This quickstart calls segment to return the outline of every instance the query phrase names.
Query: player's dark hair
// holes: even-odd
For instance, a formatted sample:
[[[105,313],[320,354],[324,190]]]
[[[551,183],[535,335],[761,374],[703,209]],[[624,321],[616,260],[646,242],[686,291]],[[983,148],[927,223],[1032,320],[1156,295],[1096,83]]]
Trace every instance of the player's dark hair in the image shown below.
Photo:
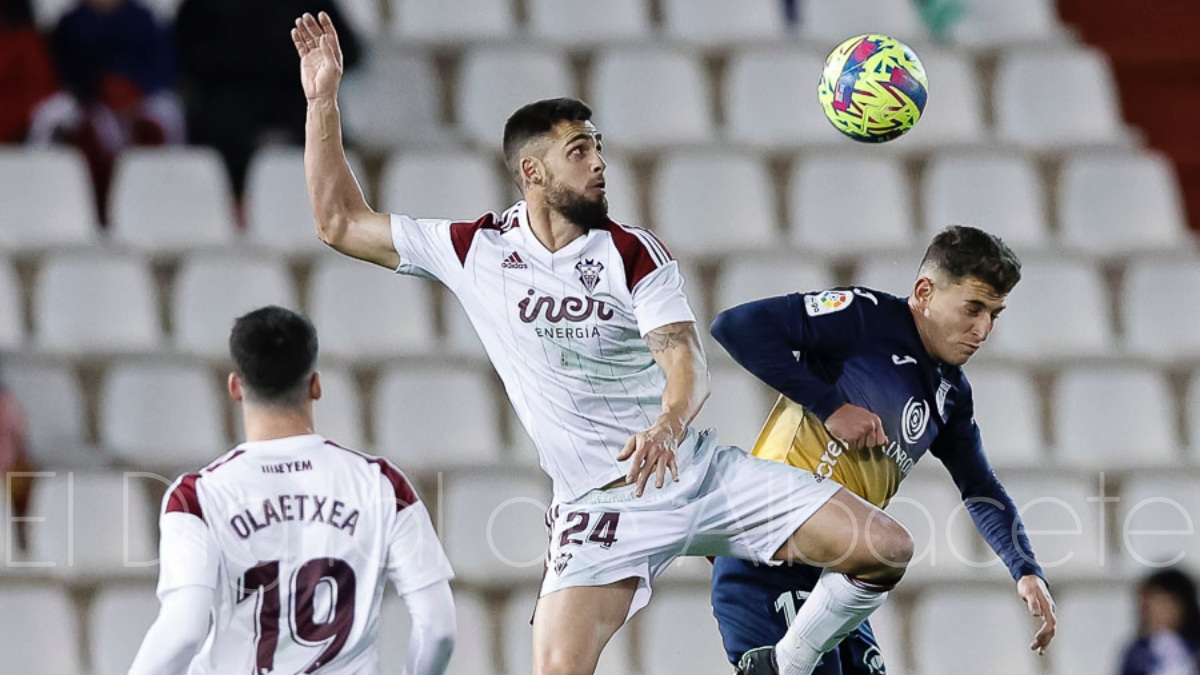
[[[525,105],[512,114],[505,123],[503,138],[503,151],[506,164],[514,176],[519,176],[519,167],[517,159],[520,151],[530,140],[547,133],[560,121],[577,122],[589,121],[593,113],[589,106],[577,99],[564,97],[541,100]]]
[[[318,340],[315,328],[307,318],[290,310],[272,305],[255,310],[237,319],[230,334],[229,347],[238,374],[250,399],[258,403],[288,407],[302,404],[306,401],[308,376],[314,369],[318,352]]]
[[[1153,573],[1141,581],[1141,590],[1155,589],[1167,594],[1178,603],[1183,615],[1177,633],[1193,646],[1200,645],[1200,603],[1197,586],[1192,577],[1182,570],[1171,568]]]
[[[936,235],[926,251],[920,267],[935,267],[944,271],[957,281],[967,277],[974,277],[988,284],[1000,294],[1008,294],[1021,279],[1021,263],[1018,257],[1000,238],[974,227],[955,225],[946,228]]]

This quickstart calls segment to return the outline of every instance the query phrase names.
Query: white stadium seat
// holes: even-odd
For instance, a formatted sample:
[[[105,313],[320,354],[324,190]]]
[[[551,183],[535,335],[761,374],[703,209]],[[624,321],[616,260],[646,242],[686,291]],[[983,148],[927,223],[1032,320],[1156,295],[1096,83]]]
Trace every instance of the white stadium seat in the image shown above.
[[[381,3],[376,0],[343,0],[336,5],[346,20],[358,34],[373,40],[384,37],[387,24],[384,19]]]
[[[514,37],[516,32],[516,22],[511,4],[508,0],[390,0],[393,32],[404,44],[414,41],[475,41],[488,39],[503,40]]]
[[[197,254],[183,262],[176,279],[172,309],[175,346],[182,352],[218,359],[229,358],[228,338],[235,320],[250,311],[269,305],[278,305],[294,310],[299,308],[297,299],[289,273],[282,261],[265,255],[210,255]]]
[[[711,605],[708,588],[704,585],[684,588],[657,588],[651,602],[644,612],[644,634],[641,643],[642,663],[651,664],[652,672],[664,675],[727,675],[731,668],[726,658]]]
[[[374,423],[377,452],[394,460],[401,466],[409,469],[487,465],[498,461],[503,444],[499,429],[490,372],[468,365],[424,366],[395,366],[383,372],[373,399],[375,404]]]
[[[188,147],[184,148],[130,149],[120,154],[114,172],[110,210],[110,227],[113,240],[141,250],[158,254],[174,254],[192,251],[198,247],[220,247],[235,244],[237,234],[233,219],[232,200],[228,178],[219,155],[211,148]]]
[[[41,465],[53,467],[97,464],[101,458],[87,451],[85,402],[81,386],[76,375],[69,366],[50,363],[35,363],[17,361],[4,363],[2,380],[11,390],[26,412],[29,433],[30,451]]]
[[[57,471],[53,477],[40,477],[29,508],[29,517],[39,519],[28,523],[29,541],[28,564],[66,577],[121,574],[152,577],[158,559],[154,523],[156,510],[152,507],[144,491],[143,479],[126,477],[119,473],[92,473]]]
[[[832,272],[823,262],[800,255],[745,255],[726,258],[719,270],[715,287],[715,310],[719,312],[744,303],[775,296],[825,290],[836,285]]]
[[[913,612],[912,627],[916,659],[915,671],[924,675],[960,675],[964,673],[979,672],[980,664],[986,664],[986,672],[1007,675],[1034,675],[1040,672],[1038,658],[1027,648],[1034,626],[1023,603],[1006,583],[1002,589],[931,588],[919,597]]]
[[[890,158],[840,154],[806,155],[794,171],[789,186],[788,200],[790,205],[792,242],[802,250],[837,255],[857,255],[882,250],[907,248],[913,246],[912,193],[906,172],[898,161]]]
[[[926,72],[931,92],[919,123],[902,138],[894,142],[898,150],[910,150],[955,145],[968,146],[985,144],[990,141],[991,133],[985,122],[985,106],[979,73],[970,58],[965,54],[941,49],[921,48],[918,53]]]
[[[649,38],[651,31],[649,3],[645,0],[607,0],[602,4],[589,0],[531,0],[526,3],[529,15],[529,25],[532,35],[539,40],[570,47],[589,46],[625,41],[632,42]]]
[[[1171,362],[1183,359],[1193,360],[1200,356],[1200,324],[1195,323],[1200,316],[1200,263],[1194,257],[1175,259],[1148,258],[1131,261],[1125,272],[1123,289],[1120,298],[1126,347],[1132,354]]]
[[[852,284],[886,292],[901,298],[908,297],[912,292],[916,281],[920,263],[924,252],[916,249],[911,250],[888,253],[878,253],[860,262],[851,278]]]
[[[487,212],[501,212],[510,205],[502,194],[498,171],[489,154],[453,152],[403,153],[394,157],[385,165],[381,185],[380,204],[383,209],[415,218],[446,219],[473,222]]]
[[[823,67],[824,55],[788,46],[748,47],[735,51],[731,56],[726,75],[724,102],[727,124],[726,133],[731,140],[752,145],[769,151],[781,148],[794,148],[812,144],[830,145],[845,140],[824,116],[816,94],[816,80]]]
[[[71,150],[63,148],[10,148],[0,149],[0,221],[5,224],[0,230],[0,250],[24,251],[59,246],[85,246],[95,244],[99,238],[92,188],[87,167],[82,156]]]
[[[829,50],[848,37],[866,33],[882,33],[909,42],[923,38],[926,34],[914,4],[900,0],[807,0],[800,4],[800,24],[803,36],[828,46]]]
[[[949,225],[970,225],[1001,237],[1010,247],[1036,249],[1046,247],[1050,241],[1043,183],[1035,167],[1028,159],[1016,154],[971,154],[945,153],[936,157],[925,172],[922,188],[924,207],[923,232],[929,239]]]
[[[455,573],[464,581],[509,584],[520,581],[535,582],[541,577],[547,545],[545,514],[551,503],[547,480],[534,473],[521,473],[492,470],[485,473],[462,473],[450,477],[442,489],[438,505],[444,512],[439,518],[442,540],[449,558],[455,561]]]
[[[1041,431],[1041,397],[1029,374],[1018,368],[969,365],[965,371],[971,385],[974,404],[974,413],[987,455],[994,465],[1004,467],[1031,467],[1041,465],[1046,459],[1046,442]]]
[[[1042,475],[1020,475],[1004,479],[1004,485],[1020,514],[1039,564],[1044,568],[1049,579],[1106,577],[1112,573],[1113,565],[1107,550],[1108,533],[1101,530],[1108,518],[1100,512],[1104,504],[1088,499],[1099,497],[1099,486],[1095,477]]]
[[[366,450],[363,406],[353,374],[344,370],[323,368],[318,366],[323,397],[314,404],[314,430],[341,446],[358,450]]]
[[[462,306],[452,294],[445,294],[443,298],[443,315],[446,327],[446,341],[443,346],[449,348],[453,353],[482,358],[486,358],[486,354],[483,344],[470,320]]]
[[[1143,152],[1116,154],[1077,154],[1065,163],[1059,176],[1058,192],[1059,218],[1064,245],[1093,254],[1123,256],[1134,251],[1154,250],[1167,251],[1180,249],[1191,245],[1183,204],[1174,170],[1166,157],[1156,153]]]
[[[153,585],[106,587],[100,589],[92,602],[89,614],[90,648],[94,675],[126,675],[146,633],[158,614],[159,604]]]
[[[537,597],[537,587],[517,587],[509,596],[501,616],[501,635],[506,673],[512,675],[529,671],[532,663],[532,627],[530,623]],[[595,675],[631,675],[640,671],[633,667],[632,627],[628,624],[618,630],[605,648],[595,671]]]
[[[457,628],[455,648],[446,675],[501,675],[502,671],[494,663],[492,643],[494,633],[489,609],[482,596],[456,587],[454,594]],[[379,675],[406,675],[404,667],[411,628],[411,618],[403,602],[390,586],[385,590],[380,620],[379,647]]]
[[[153,351],[161,346],[162,334],[153,280],[149,268],[142,260],[129,256],[100,253],[86,254],[57,254],[42,262],[34,289],[34,324],[37,348],[48,352],[68,354],[99,354]]]
[[[703,143],[713,135],[712,106],[706,74],[700,61],[687,51],[677,51],[654,47],[611,49],[594,56],[589,90],[595,102],[596,124],[603,136],[605,144],[613,147],[652,150],[676,144]]]
[[[1048,652],[1053,673],[1111,673],[1120,662],[1123,651],[1137,631],[1136,590],[1128,583],[1108,583],[1103,586],[1087,586],[1066,588],[1056,595],[1058,623],[1053,646]]]
[[[1127,469],[1169,465],[1177,461],[1177,448],[1181,445],[1176,434],[1174,399],[1167,382],[1161,373],[1147,368],[1116,366],[1074,367],[1062,373],[1057,383],[1052,401],[1053,419],[1056,426],[1056,444],[1062,463],[1089,469]]]
[[[960,579],[990,575],[1001,576],[1002,565],[986,547],[962,501],[959,491],[936,457],[926,456],[903,482],[900,489],[888,505],[887,513],[909,529],[914,539],[914,556],[906,574],[917,580]]]
[[[1196,475],[1183,473],[1177,468],[1167,468],[1157,473],[1145,473],[1125,481],[1121,487],[1117,514],[1120,537],[1118,544],[1123,572],[1130,577],[1142,577],[1171,564],[1179,564],[1186,568],[1194,568],[1200,559],[1200,537],[1196,536],[1197,524],[1200,520],[1200,493],[1196,489]]]
[[[442,96],[438,77],[431,59],[427,54],[419,52],[397,52],[390,49],[371,52],[357,73],[347,73],[341,94],[346,137],[368,147],[392,148],[406,144],[434,144],[447,142],[451,137],[441,121],[440,102]]]
[[[1110,145],[1125,142],[1127,133],[1121,119],[1115,84],[1108,62],[1100,52],[1086,48],[1054,49],[1031,49],[1023,47],[1006,52],[1001,58],[994,82],[995,113],[1000,140],[1036,150],[1086,145]]]
[[[81,628],[75,609],[66,589],[41,583],[24,582],[20,585],[0,585],[0,606],[5,608],[0,614],[0,651],[3,655],[5,671],[25,675],[81,675],[85,672],[80,653]]]
[[[230,449],[224,433],[223,413],[217,380],[207,368],[168,362],[130,362],[116,365],[103,383],[100,401],[100,441],[112,454],[138,468],[164,468],[197,470]]]
[[[641,196],[638,189],[641,182],[635,167],[628,159],[618,153],[606,151],[603,155],[606,165],[604,173],[606,186],[606,194],[609,204],[609,217],[619,223],[638,226],[645,226]]]
[[[320,327],[322,355],[338,359],[379,359],[404,354],[420,353],[432,348],[434,339],[434,303],[429,282],[410,278],[400,278],[384,269],[360,262],[343,259],[339,256],[322,256],[316,263],[311,276],[308,307],[314,324]]]
[[[962,5],[962,16],[949,28],[954,42],[968,49],[988,48],[1013,44],[1037,42],[1049,42],[1066,37],[1056,14],[1054,0],[966,0]]]
[[[655,232],[675,251],[722,252],[771,247],[778,241],[778,230],[770,179],[765,165],[754,156],[734,152],[673,152],[661,161],[656,175],[652,219]]]
[[[1187,393],[1184,403],[1186,407],[1184,411],[1185,418],[1184,425],[1189,434],[1189,444],[1192,461],[1200,464],[1200,371],[1193,371],[1187,386]]]
[[[501,46],[473,49],[464,55],[457,81],[458,123],[470,138],[483,148],[500,148],[505,122],[517,109],[534,101],[552,98],[577,96],[576,86],[567,60],[564,55],[553,50],[534,48],[519,48],[509,43]]]
[[[25,341],[25,333],[20,284],[16,271],[6,260],[0,259],[0,351],[13,351],[22,347]]]
[[[905,610],[893,599],[886,602],[869,617],[870,626],[878,644],[885,664],[887,675],[913,675],[908,664],[904,627],[908,622]]]
[[[727,362],[727,360],[715,361],[710,364],[710,376],[711,396],[693,423],[696,430],[714,426],[721,444],[734,445],[750,451],[775,399],[770,389],[755,377],[740,367]]]
[[[1000,356],[1032,360],[1047,360],[1108,355],[1114,351],[1115,342],[1109,320],[1110,313],[1104,280],[1097,266],[1078,258],[1044,258],[1031,256],[1022,259],[1022,279],[1010,294],[1006,302],[1006,308],[998,320],[983,353],[989,357]]]
[[[722,0],[666,0],[663,5],[664,30],[668,38],[706,45],[721,45],[740,42],[779,41],[788,34],[782,5],[776,0],[743,0],[735,4]]]

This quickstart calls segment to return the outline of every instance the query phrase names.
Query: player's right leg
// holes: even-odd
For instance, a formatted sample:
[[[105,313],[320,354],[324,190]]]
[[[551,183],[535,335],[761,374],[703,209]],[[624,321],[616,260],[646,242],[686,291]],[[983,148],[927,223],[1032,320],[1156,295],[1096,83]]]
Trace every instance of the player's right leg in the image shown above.
[[[581,586],[564,588],[544,595],[538,600],[533,622],[533,675],[593,675],[602,650],[627,618],[640,579],[630,578],[602,586]]]

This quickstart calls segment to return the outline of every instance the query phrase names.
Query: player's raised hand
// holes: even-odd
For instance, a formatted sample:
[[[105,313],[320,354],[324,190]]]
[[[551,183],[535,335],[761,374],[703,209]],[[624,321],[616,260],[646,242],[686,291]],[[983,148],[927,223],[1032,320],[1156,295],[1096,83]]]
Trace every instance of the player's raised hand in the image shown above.
[[[834,437],[840,440],[851,450],[887,445],[888,440],[881,421],[877,415],[866,409],[847,403],[839,408],[825,420],[825,426]]]
[[[1056,626],[1055,603],[1043,579],[1035,575],[1025,575],[1017,583],[1018,595],[1025,601],[1032,616],[1041,619],[1042,623],[1029,648],[1040,656],[1044,654],[1056,632]]]
[[[336,31],[328,14],[320,11],[318,18],[307,12],[297,20],[290,34],[301,60],[301,80],[305,95],[308,100],[329,99],[336,100],[343,73],[343,57]]]
[[[645,487],[651,475],[656,475],[655,487],[660,488],[664,487],[667,470],[671,473],[671,480],[679,481],[676,459],[676,449],[678,445],[678,435],[661,420],[648,429],[631,437],[618,457],[618,461],[631,460],[627,481],[636,485],[636,496],[641,497],[644,493]]]

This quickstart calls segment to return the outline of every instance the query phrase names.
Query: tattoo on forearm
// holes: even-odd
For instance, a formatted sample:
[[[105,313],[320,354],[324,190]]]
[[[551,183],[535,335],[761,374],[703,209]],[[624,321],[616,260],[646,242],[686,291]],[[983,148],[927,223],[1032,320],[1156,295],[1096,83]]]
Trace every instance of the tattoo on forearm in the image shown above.
[[[647,334],[646,339],[649,348],[652,353],[660,353],[679,345],[691,342],[693,331],[690,326],[682,326],[673,324],[654,330]]]

